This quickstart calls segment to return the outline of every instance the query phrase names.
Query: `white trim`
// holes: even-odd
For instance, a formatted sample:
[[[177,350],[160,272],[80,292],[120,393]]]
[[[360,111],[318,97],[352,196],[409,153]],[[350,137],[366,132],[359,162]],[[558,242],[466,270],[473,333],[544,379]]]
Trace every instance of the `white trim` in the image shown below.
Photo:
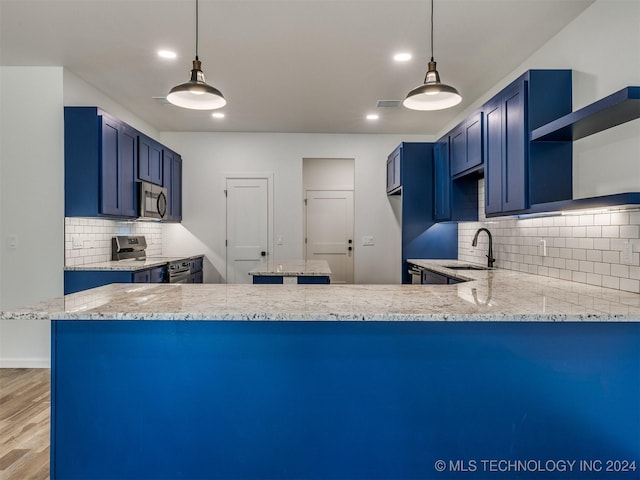
[[[50,358],[0,358],[0,368],[50,368]]]

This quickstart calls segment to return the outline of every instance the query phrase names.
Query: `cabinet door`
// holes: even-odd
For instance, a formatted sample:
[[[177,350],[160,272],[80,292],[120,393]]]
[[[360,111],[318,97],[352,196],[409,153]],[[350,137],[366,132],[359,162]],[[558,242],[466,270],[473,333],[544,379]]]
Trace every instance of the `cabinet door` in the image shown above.
[[[163,185],[167,190],[167,214],[165,218],[168,221],[181,221],[182,217],[182,160],[180,156],[174,152],[168,149],[163,149]]]
[[[401,163],[402,147],[400,146],[388,157],[387,164],[387,193],[392,193],[396,191],[401,185]]]
[[[136,180],[137,176],[137,131],[132,128],[125,125],[121,125],[119,142],[120,146],[118,181],[119,186],[120,204],[120,215],[134,218],[137,217],[137,184]]]
[[[503,123],[504,127],[503,140],[504,144],[503,157],[503,163],[502,210],[506,212],[528,208],[527,195],[527,158],[526,151],[527,143],[526,106],[525,98],[526,92],[526,82],[518,82],[504,91],[503,100]]]
[[[100,167],[100,213],[104,215],[136,217],[136,191],[137,135],[135,130],[103,114],[102,121],[102,145]]]
[[[499,98],[485,105],[485,131],[484,135],[485,183],[485,209],[486,213],[497,213],[502,211],[502,133],[503,129],[502,122],[502,106]]]
[[[157,142],[144,135],[138,135],[138,179],[159,185],[163,184],[162,168],[163,160],[163,150],[161,145]]]
[[[173,220],[178,222],[182,220],[182,160],[180,156],[174,153],[174,163],[171,195],[173,207]]]
[[[119,123],[107,116],[103,116],[101,129],[102,143],[100,167],[100,213],[106,215],[120,215],[119,190],[119,179],[118,175],[119,167]]]
[[[149,272],[149,283],[165,283],[166,279],[166,268],[167,267],[163,266],[153,268]]]
[[[440,221],[451,220],[451,179],[449,165],[449,149],[448,136],[434,144],[434,219]]]
[[[483,130],[483,116],[482,112],[478,112],[467,119],[465,123],[466,137],[466,167],[469,169],[481,165],[483,162],[483,138],[482,134]]]
[[[463,123],[456,127],[449,135],[451,171],[451,175],[455,175],[462,172],[467,169],[467,145],[465,125]]]
[[[144,270],[142,271],[137,271],[132,274],[132,283],[149,283],[150,279],[150,270]]]

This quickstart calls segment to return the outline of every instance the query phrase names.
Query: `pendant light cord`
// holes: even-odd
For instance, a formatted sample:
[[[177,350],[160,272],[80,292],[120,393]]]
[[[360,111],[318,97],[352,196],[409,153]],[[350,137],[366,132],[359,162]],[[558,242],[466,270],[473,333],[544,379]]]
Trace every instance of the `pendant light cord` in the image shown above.
[[[434,61],[434,54],[433,56],[434,48],[434,32],[433,34],[434,26],[434,14],[433,10],[434,0],[431,0],[431,61]]]
[[[434,22],[433,3],[434,0],[431,0],[431,10],[430,14],[431,30],[431,57],[430,61],[434,63],[434,58],[433,53],[434,49],[433,42],[434,35],[433,30],[434,30],[433,26]],[[427,83],[427,81],[429,73],[429,69],[428,68],[424,79],[424,83]]]
[[[195,55],[196,60],[199,60],[198,55],[198,27],[199,23],[198,14],[198,0],[196,0],[196,50],[196,57]]]

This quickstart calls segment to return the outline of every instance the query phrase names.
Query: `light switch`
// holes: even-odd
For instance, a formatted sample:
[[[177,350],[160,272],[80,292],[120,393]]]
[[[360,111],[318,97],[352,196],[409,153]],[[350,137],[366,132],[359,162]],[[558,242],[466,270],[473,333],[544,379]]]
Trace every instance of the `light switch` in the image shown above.
[[[375,245],[375,241],[374,236],[363,236],[362,239],[362,246],[373,246]]]
[[[8,236],[8,248],[11,249],[17,249],[18,245],[18,240],[17,235],[13,234]]]
[[[541,239],[539,243],[539,245],[538,252],[540,256],[547,256],[547,249],[546,240],[542,239]]]
[[[80,249],[84,248],[84,243],[83,239],[79,236],[73,236],[72,239],[72,248],[75,249]]]
[[[282,245],[284,244],[284,240],[282,235],[278,235],[276,239],[276,244],[278,245]]]

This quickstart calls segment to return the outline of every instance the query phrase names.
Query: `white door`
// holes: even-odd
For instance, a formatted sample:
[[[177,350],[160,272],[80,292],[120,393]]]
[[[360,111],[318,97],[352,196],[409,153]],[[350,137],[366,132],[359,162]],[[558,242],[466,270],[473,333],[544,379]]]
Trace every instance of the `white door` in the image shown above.
[[[227,283],[251,283],[251,278],[247,273],[268,253],[269,245],[269,192],[268,178],[227,178],[226,182],[227,204],[226,212],[227,220],[227,258],[226,275]]]
[[[327,260],[332,273],[330,283],[353,283],[354,274],[353,251],[354,244],[353,239],[353,191],[332,191],[306,190],[306,224],[305,233],[306,243],[305,254],[307,260]]]

